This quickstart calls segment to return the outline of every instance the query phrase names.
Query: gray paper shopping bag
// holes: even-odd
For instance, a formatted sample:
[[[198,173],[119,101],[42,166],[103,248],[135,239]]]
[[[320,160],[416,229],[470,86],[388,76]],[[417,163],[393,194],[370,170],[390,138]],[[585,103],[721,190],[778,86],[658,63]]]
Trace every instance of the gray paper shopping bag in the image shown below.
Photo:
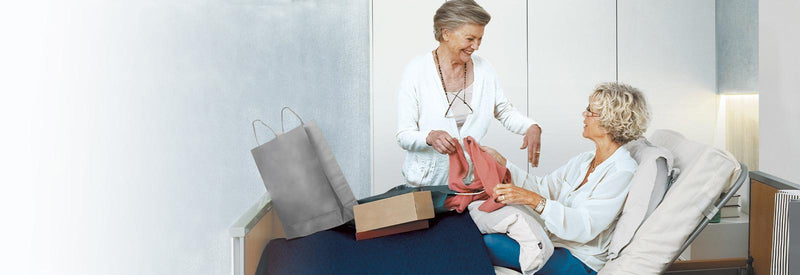
[[[301,120],[301,125],[281,134],[276,134],[276,138],[251,150],[254,159],[288,239],[300,237],[338,226],[354,218],[352,206],[356,204],[355,198],[334,156],[321,131],[313,121],[306,123]],[[282,125],[284,110],[294,111],[285,107],[282,111]]]

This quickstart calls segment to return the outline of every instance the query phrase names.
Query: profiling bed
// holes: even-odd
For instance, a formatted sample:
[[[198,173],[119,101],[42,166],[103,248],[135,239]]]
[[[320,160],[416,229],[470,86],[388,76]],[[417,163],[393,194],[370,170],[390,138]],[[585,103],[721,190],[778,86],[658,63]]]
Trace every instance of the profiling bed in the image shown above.
[[[371,262],[349,262],[365,269],[359,270],[327,269],[325,273],[421,273],[417,270],[396,269],[404,263],[424,262],[421,268],[428,265],[427,273],[442,273],[442,268],[459,267],[464,269],[443,269],[464,274],[492,274],[493,270],[479,235],[473,235],[477,231],[467,214],[437,216],[430,229],[404,233],[375,239],[378,243],[366,245],[369,240],[356,242],[352,232],[345,226],[316,233],[303,238],[287,241],[272,205],[268,193],[264,195],[236,221],[229,230],[232,238],[232,275],[266,274],[270,260],[289,259],[292,265],[303,261],[286,257],[274,251],[290,251],[299,257],[313,257],[311,246],[329,241],[336,246],[325,248],[331,251],[341,249],[341,253],[324,264],[330,266],[333,261],[345,259],[352,253],[363,252]],[[681,172],[666,183],[668,189],[661,202],[648,219],[643,222],[618,258],[608,262],[598,274],[657,274],[665,271],[703,230],[710,220],[733,195],[746,180],[747,167],[737,162],[729,153],[686,140],[677,132],[666,130],[658,130],[653,134],[652,142],[669,150],[675,155],[675,168]],[[458,228],[462,229],[460,239],[445,239],[437,244],[435,240]],[[402,243],[395,249],[403,249],[405,253],[380,255],[380,250],[392,249],[392,243]],[[443,244],[457,245],[457,249],[467,249],[462,258],[453,258],[452,247]],[[380,261],[389,257],[400,258],[396,263],[384,265]],[[426,251],[426,258],[415,258],[414,251]],[[319,261],[318,257],[314,259],[308,258],[307,265],[313,265]],[[267,245],[271,240],[275,240],[268,249]],[[392,269],[374,269],[385,267]],[[686,201],[692,202],[687,207]]]

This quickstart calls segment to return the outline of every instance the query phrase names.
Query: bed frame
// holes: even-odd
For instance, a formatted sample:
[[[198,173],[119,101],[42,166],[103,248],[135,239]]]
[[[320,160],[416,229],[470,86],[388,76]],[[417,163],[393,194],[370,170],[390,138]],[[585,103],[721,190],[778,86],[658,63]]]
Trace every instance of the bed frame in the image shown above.
[[[258,266],[263,251],[269,241],[278,238],[285,238],[285,234],[276,213],[273,209],[271,199],[269,195],[266,193],[252,206],[230,227],[229,232],[232,239],[232,261],[231,263],[233,275],[254,275]]]

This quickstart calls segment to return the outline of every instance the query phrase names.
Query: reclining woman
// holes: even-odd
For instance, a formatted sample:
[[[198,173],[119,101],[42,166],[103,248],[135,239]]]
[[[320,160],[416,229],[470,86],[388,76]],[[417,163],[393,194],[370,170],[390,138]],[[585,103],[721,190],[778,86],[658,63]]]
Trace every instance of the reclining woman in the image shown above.
[[[623,145],[638,138],[645,132],[649,118],[649,113],[643,93],[628,85],[616,83],[604,83],[597,86],[589,98],[589,105],[583,113],[584,125],[582,136],[594,142],[595,150],[582,153],[569,160],[566,164],[546,176],[531,175],[508,161],[491,147],[481,147],[510,171],[513,184],[500,184],[494,189],[496,201],[509,205],[537,218],[528,220],[537,232],[543,232],[541,227],[550,233],[545,233],[544,247],[555,247],[551,255],[542,256],[547,263],[538,264],[536,274],[594,274],[604,266],[612,232],[618,216],[624,203],[637,165]],[[504,234],[487,234],[484,239],[496,266],[498,261],[504,266],[520,270],[520,245]],[[478,215],[490,215],[476,210],[470,212],[474,219]]]

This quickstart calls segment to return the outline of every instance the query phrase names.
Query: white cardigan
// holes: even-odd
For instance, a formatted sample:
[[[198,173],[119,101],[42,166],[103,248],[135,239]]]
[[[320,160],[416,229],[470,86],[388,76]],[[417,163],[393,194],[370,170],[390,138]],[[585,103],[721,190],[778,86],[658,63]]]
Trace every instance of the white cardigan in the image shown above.
[[[404,70],[398,95],[398,128],[396,137],[400,147],[407,151],[402,170],[406,184],[413,186],[446,185],[449,169],[449,156],[439,153],[426,143],[426,138],[431,130],[444,130],[462,143],[464,137],[471,136],[480,142],[486,133],[492,118],[496,118],[509,131],[522,135],[531,125],[537,123],[516,110],[505,96],[492,66],[482,58],[474,54],[472,56],[474,70],[473,95],[469,104],[473,110],[459,130],[454,118],[444,118],[448,103],[432,53],[428,52],[411,60]],[[466,156],[471,167],[466,182],[472,182],[472,161]]]
[[[589,176],[585,185],[575,190],[581,183],[595,154],[594,151],[585,152],[569,160],[568,163],[549,174],[542,177],[531,175],[510,162],[507,162],[514,184],[537,193],[547,198],[546,207],[540,215],[555,247],[565,247],[577,258],[596,271],[600,270],[607,260],[608,249],[617,218],[626,199],[637,164],[626,148],[620,147],[614,154],[597,166]]]

